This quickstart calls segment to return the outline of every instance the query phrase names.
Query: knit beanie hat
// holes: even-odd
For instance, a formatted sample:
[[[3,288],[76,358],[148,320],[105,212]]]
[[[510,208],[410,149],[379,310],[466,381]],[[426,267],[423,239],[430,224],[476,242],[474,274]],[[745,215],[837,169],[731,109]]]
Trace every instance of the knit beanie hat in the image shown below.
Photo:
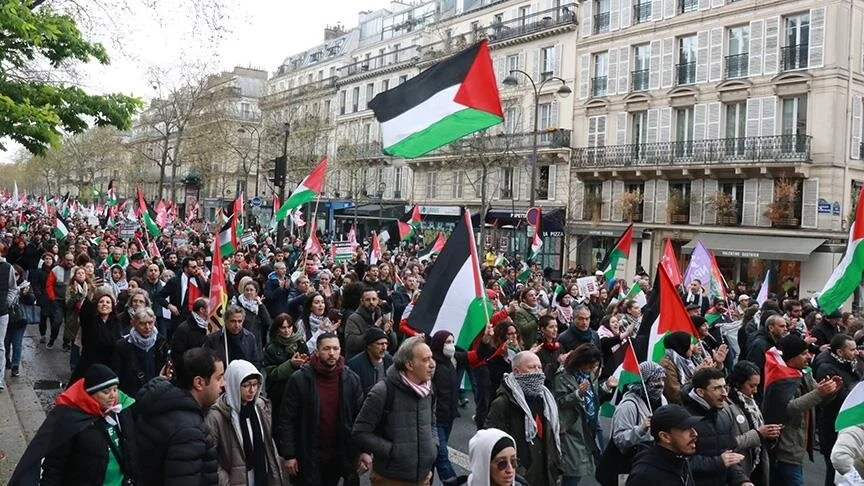
[[[367,346],[381,339],[387,339],[386,333],[380,328],[372,326],[364,332],[364,339]]]
[[[778,341],[776,345],[777,349],[781,351],[784,360],[797,356],[805,352],[808,348],[807,343],[800,337],[793,334],[789,334]]]
[[[429,346],[432,351],[442,351],[446,340],[453,334],[448,331],[444,330],[440,330],[432,335]]]
[[[689,350],[692,343],[692,336],[688,333],[684,331],[674,331],[674,332],[667,334],[664,339],[664,346],[668,349],[672,349],[679,355],[683,357],[686,356],[688,350]]]
[[[84,376],[84,386],[87,393],[92,394],[110,387],[119,384],[119,380],[115,372],[110,368],[102,364],[96,363],[89,367]]]

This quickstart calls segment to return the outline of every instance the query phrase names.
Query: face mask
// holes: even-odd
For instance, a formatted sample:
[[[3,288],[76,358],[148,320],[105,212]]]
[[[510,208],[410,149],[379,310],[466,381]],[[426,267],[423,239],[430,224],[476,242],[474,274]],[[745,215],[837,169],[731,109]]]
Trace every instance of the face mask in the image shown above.
[[[664,382],[653,382],[647,384],[647,391],[650,399],[657,400],[661,398],[664,388]]]
[[[453,358],[455,355],[456,349],[455,344],[445,344],[444,343],[442,352],[445,357],[449,358]]]

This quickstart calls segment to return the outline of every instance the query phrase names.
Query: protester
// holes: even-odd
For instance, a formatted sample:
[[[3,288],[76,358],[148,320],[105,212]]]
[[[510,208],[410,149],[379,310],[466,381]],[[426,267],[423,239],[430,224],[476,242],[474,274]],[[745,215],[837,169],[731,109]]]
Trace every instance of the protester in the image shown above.
[[[583,306],[577,306],[573,312],[573,323],[570,328],[559,336],[558,340],[562,347],[562,353],[571,351],[581,344],[593,344],[600,349],[600,338],[596,330],[590,328],[591,318],[591,313],[587,307]]]
[[[134,396],[146,383],[157,376],[163,375],[170,378],[171,371],[167,366],[169,349],[165,338],[160,335],[156,326],[156,318],[150,307],[144,307],[136,310],[132,317],[132,326],[128,334],[117,341],[114,348],[111,363],[119,378],[119,389],[130,396]]]
[[[81,355],[70,381],[76,381],[92,364],[99,363],[111,366],[115,347],[121,336],[121,322],[114,312],[116,302],[112,293],[102,290],[87,298],[81,303],[80,318]]]
[[[47,298],[52,302],[51,319],[51,330],[49,339],[47,345],[48,350],[53,348],[64,320],[66,291],[69,283],[73,276],[72,270],[75,265],[75,256],[71,253],[66,253],[61,260],[59,265],[52,268],[48,275],[45,285],[45,290]],[[63,342],[63,348],[67,350],[71,349],[71,344],[75,337],[74,335],[67,335],[64,331]]]
[[[664,395],[668,403],[682,404],[681,388],[689,382],[697,368],[692,358],[694,350],[697,345],[693,342],[693,336],[685,331],[674,331],[664,337],[665,354],[659,363],[665,369]]]
[[[263,369],[266,380],[267,395],[272,404],[274,423],[278,425],[284,390],[290,376],[306,363],[309,357],[309,351],[304,341],[302,334],[298,333],[291,317],[285,312],[275,317],[271,326],[269,340],[263,354]]]
[[[267,338],[271,324],[271,317],[259,294],[259,284],[247,276],[241,283],[240,289],[242,293],[238,295],[236,304],[243,308],[244,312],[244,321],[243,325],[244,329],[249,330],[256,338],[258,349],[263,349],[267,342]]]
[[[245,320],[245,311],[241,307],[234,305],[229,305],[225,312],[225,327],[206,336],[204,346],[218,353],[224,357],[224,361],[229,363],[235,359],[242,359],[250,362],[257,367],[261,364],[261,350],[255,337],[252,333],[243,327]]]
[[[176,328],[171,339],[171,353],[176,367],[182,359],[182,357],[187,350],[204,345],[209,326],[209,299],[202,297],[195,300],[192,307],[192,311],[189,315],[187,319]]]
[[[525,479],[515,473],[518,466],[517,452],[514,439],[502,430],[491,428],[478,430],[469,442],[469,462],[471,474],[459,477],[455,484],[471,486],[527,486]]]
[[[374,327],[381,328],[388,337],[388,350],[395,351],[397,344],[397,336],[394,331],[392,319],[383,313],[379,305],[380,301],[379,294],[373,287],[365,287],[362,293],[362,304],[347,318],[344,331],[346,347],[345,357],[349,360],[356,355],[363,352],[366,346],[363,336],[367,329]]]
[[[357,374],[360,379],[363,390],[364,397],[366,397],[373,386],[378,383],[384,380],[386,376],[386,372],[391,366],[393,361],[392,357],[387,351],[389,341],[385,332],[379,328],[375,327],[370,327],[364,334],[364,339],[367,344],[364,352],[354,356],[345,364]]]
[[[627,480],[626,486],[658,485],[696,486],[691,470],[690,459],[696,452],[697,444],[697,434],[693,426],[700,420],[692,416],[681,405],[669,404],[658,408],[652,417],[650,431],[655,443],[637,454],[633,461],[632,471]]]

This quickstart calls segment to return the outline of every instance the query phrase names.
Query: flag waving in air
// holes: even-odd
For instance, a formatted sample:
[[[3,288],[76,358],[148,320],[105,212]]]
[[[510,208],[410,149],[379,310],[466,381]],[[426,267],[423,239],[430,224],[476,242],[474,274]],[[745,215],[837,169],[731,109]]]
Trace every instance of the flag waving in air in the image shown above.
[[[835,269],[818,296],[817,301],[823,313],[828,314],[840,308],[843,302],[849,298],[859,285],[864,271],[864,186],[859,193],[855,215],[855,219],[850,228],[846,251],[841,261]]]
[[[602,404],[600,408],[600,415],[606,417],[612,417],[616,406],[629,384],[642,381],[637,357],[631,341],[627,340],[615,349],[608,365],[609,366],[615,366],[614,371],[611,376],[617,377],[618,384],[613,396],[610,401]]]
[[[421,262],[430,261],[433,255],[438,255],[443,250],[446,240],[444,236],[443,232],[439,232],[434,242],[428,247],[422,251],[420,253],[418,260]]]
[[[619,261],[628,259],[632,242],[633,225],[632,222],[617,241],[614,248],[608,253],[599,268],[603,273],[607,283],[610,287],[614,281]]]
[[[155,220],[155,219],[147,205],[142,192],[140,186],[136,186],[138,205],[138,215],[142,220],[146,229],[151,236],[158,237],[161,235],[161,231]]]
[[[664,246],[663,256],[661,257],[661,261],[666,269],[667,274],[672,282],[676,287],[681,284],[682,278],[676,255],[672,244],[671,239],[667,239]]]
[[[220,248],[220,254],[223,256],[229,256],[235,253],[239,245],[236,232],[236,226],[237,216],[236,213],[231,215],[226,223],[219,231],[217,235],[217,241]]]
[[[225,312],[227,308],[228,298],[228,289],[225,278],[223,263],[220,247],[217,240],[214,245],[211,274],[210,278],[209,305],[208,309],[209,321],[208,332],[213,332],[223,328]]]
[[[476,44],[437,64],[395,88],[380,93],[368,103],[381,125],[384,153],[404,158],[415,158],[470,134],[503,122],[503,116],[498,89],[487,41],[483,40]]]
[[[378,237],[375,232],[372,232],[370,253],[369,258],[369,265],[376,265],[381,258],[382,254],[380,247],[380,243]]]
[[[859,382],[848,394],[841,406],[835,422],[835,430],[839,431],[845,428],[857,425],[864,424],[864,382]]]
[[[698,334],[675,287],[672,283],[662,263],[658,263],[654,286],[649,300],[643,309],[642,323],[638,332],[640,337],[647,337],[647,361],[659,362],[665,355],[664,339],[667,334],[676,331],[684,331],[690,334],[695,338]]]
[[[116,192],[114,186],[114,181],[115,180],[111,179],[108,185],[106,197],[106,205],[111,206],[117,206],[117,199]]]
[[[277,222],[282,220],[294,209],[315,199],[321,192],[327,167],[327,157],[325,156],[312,171],[308,176],[304,178],[291,194],[275,213]]]

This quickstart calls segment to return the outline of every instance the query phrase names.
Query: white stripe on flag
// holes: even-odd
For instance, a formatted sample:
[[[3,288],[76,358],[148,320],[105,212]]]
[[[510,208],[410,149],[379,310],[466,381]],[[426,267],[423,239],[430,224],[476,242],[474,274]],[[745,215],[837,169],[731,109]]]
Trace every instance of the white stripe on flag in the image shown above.
[[[445,296],[433,326],[432,333],[442,330],[448,330],[457,340],[470,305],[476,297],[473,286],[474,280],[474,273],[470,256],[469,256],[453,280]]]
[[[457,84],[434,94],[433,96],[396,117],[381,124],[381,130],[384,148],[389,147],[443,119],[469,107],[452,101],[462,84]]]

